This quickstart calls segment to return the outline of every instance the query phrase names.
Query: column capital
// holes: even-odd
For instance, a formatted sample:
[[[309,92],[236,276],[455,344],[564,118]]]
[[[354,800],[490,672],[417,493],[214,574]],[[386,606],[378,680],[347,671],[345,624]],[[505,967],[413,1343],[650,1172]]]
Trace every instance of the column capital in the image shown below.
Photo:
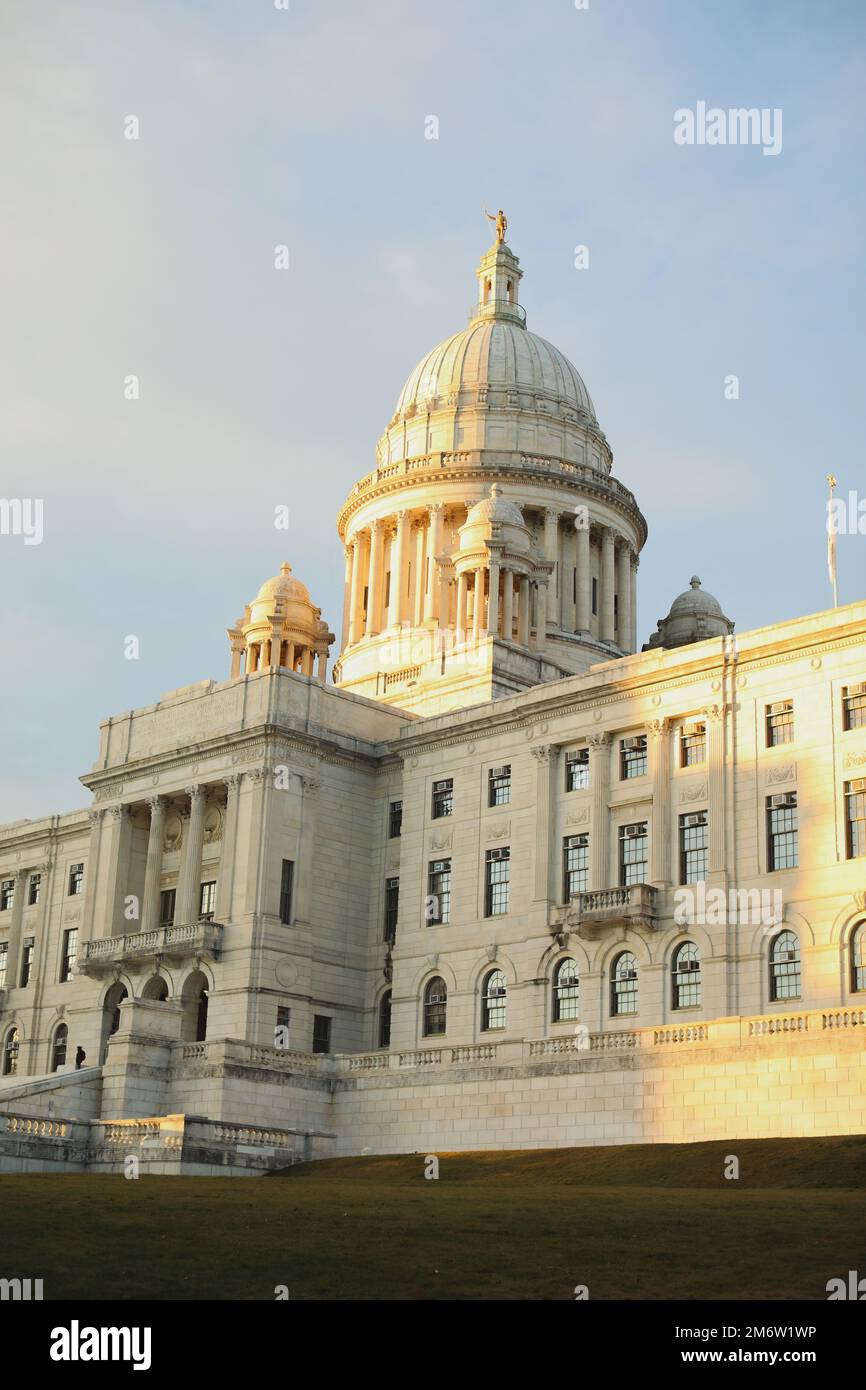
[[[384,520],[381,518],[374,518],[371,522],[369,528],[371,536],[375,535],[377,536],[381,534],[384,524]]]
[[[184,788],[185,795],[189,797],[191,804],[201,804],[204,800],[206,790],[203,784],[194,784]]]
[[[609,731],[599,731],[587,735],[587,743],[591,749],[599,751],[604,749],[610,746],[613,737]]]
[[[430,516],[432,517],[436,516],[443,517],[446,509],[446,504],[440,500],[429,504],[427,509]]]
[[[637,552],[633,550],[631,556],[631,563],[634,570],[638,570],[640,563],[640,558]]]
[[[407,508],[402,508],[394,514],[395,519],[397,526],[405,526],[409,521],[411,514],[410,510]]]
[[[701,712],[706,720],[711,723],[717,723],[722,721],[726,714],[728,707],[726,703],[716,704],[703,708]]]
[[[559,750],[559,746],[554,744],[536,745],[530,749],[531,754],[538,764],[542,766],[548,765],[551,759]]]
[[[545,521],[551,524],[558,521],[562,515],[562,509],[554,506],[546,506],[544,510]]]
[[[644,727],[647,733],[655,738],[660,736],[667,732],[670,727],[670,720],[666,717],[660,717],[645,722]]]
[[[92,830],[97,829],[101,824],[104,812],[102,807],[97,809],[92,809],[88,811],[88,820]]]
[[[107,808],[107,813],[113,821],[119,822],[131,819],[132,809],[131,805],[124,803]]]
[[[156,795],[146,798],[146,803],[152,815],[160,811],[164,811],[167,805],[167,798],[163,795]]]
[[[243,772],[227,774],[223,779],[223,781],[228,793],[234,792],[238,790],[244,775]]]

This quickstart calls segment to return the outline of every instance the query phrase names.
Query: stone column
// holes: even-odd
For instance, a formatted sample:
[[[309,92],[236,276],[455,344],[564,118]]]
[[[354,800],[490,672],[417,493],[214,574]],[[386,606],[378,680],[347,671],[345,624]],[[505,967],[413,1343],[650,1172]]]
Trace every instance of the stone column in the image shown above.
[[[352,588],[352,582],[354,547],[351,543],[347,543],[344,548],[345,565],[344,578],[344,592],[341,639],[341,650],[347,646],[349,638],[349,630]]]
[[[548,587],[552,580],[552,576],[548,579],[543,577],[536,580],[536,626],[535,647],[540,650],[545,647],[549,591]]]
[[[362,562],[363,540],[361,533],[357,533],[353,539],[352,546],[352,567],[350,609],[348,640],[350,645],[358,641],[361,635],[361,627],[363,604],[363,577]]]
[[[563,631],[573,632],[575,627],[575,612],[573,578],[574,564],[574,549],[575,543],[573,526],[566,524],[560,532],[560,554],[559,569],[560,581],[559,604],[559,624]]]
[[[502,634],[508,641],[513,641],[514,589],[514,574],[508,569],[503,569],[503,611]]]
[[[604,526],[601,531],[601,540],[600,599],[599,606],[600,612],[599,635],[601,641],[613,643],[615,635],[614,606],[615,580],[615,552],[614,533],[610,527]]]
[[[518,642],[525,647],[529,647],[530,623],[530,580],[528,576],[521,575],[519,581],[518,614]]]
[[[492,636],[498,635],[499,615],[499,555],[490,557],[489,566],[489,590],[487,620],[487,632]]]
[[[630,592],[631,651],[636,653],[638,649],[637,636],[637,609],[636,578],[639,565],[639,557],[633,553],[631,559]]]
[[[389,622],[391,627],[400,625],[406,617],[406,575],[407,543],[410,514],[405,508],[397,514],[396,540],[392,550]]]
[[[383,543],[383,524],[381,520],[373,520],[370,529],[370,552],[368,572],[368,595],[367,599],[366,636],[377,634],[381,629],[380,611],[381,605],[381,582]]]
[[[618,603],[617,644],[625,652],[632,651],[631,642],[631,551],[629,545],[623,540],[617,555],[617,581]]]
[[[652,814],[650,882],[657,887],[665,887],[671,883],[670,860],[669,814],[670,773],[669,760],[669,727],[667,718],[659,718],[647,722],[645,726],[648,738],[649,768],[652,785]]]
[[[725,705],[715,705],[703,710],[706,723],[708,779],[708,875],[719,874],[724,877],[726,866],[726,846],[725,765]]]
[[[553,805],[553,788],[557,774],[559,749],[553,745],[540,745],[530,750],[536,763],[536,789],[535,822],[536,833],[534,887],[533,897],[536,902],[543,902],[547,907],[556,895],[552,890],[551,839],[551,820]]]
[[[185,789],[190,799],[190,814],[187,822],[182,866],[181,866],[176,918],[177,925],[187,925],[198,921],[205,810],[205,789],[198,784]]]
[[[326,682],[328,653],[327,650],[317,651],[317,679],[324,684]]]
[[[231,668],[230,677],[235,678],[241,674],[240,668],[244,650],[243,643],[233,640],[231,646]]]
[[[473,640],[476,645],[480,640],[480,635],[484,625],[484,609],[485,603],[484,586],[485,572],[484,568],[478,567],[474,573],[473,635]]]
[[[592,892],[614,886],[609,880],[608,852],[609,832],[609,807],[608,803],[609,789],[611,735],[606,732],[588,735],[590,754],[590,784],[592,799],[592,817],[590,833],[590,852],[589,887]]]
[[[457,640],[461,642],[465,640],[467,616],[467,598],[468,576],[466,571],[461,571],[458,576],[457,585],[457,609],[456,622]]]
[[[231,920],[233,893],[238,812],[238,798],[242,774],[233,774],[226,777],[226,803],[224,813],[215,916],[217,922],[223,924]]]
[[[575,631],[589,633],[591,625],[591,585],[590,562],[590,531],[588,526],[575,529],[576,551],[576,584]]]
[[[79,940],[82,944],[92,939],[94,932],[95,912],[96,908],[103,813],[102,809],[91,809],[88,813],[90,828],[89,846],[85,866],[84,899],[82,915],[82,928]]]
[[[429,524],[427,530],[428,541],[427,556],[428,567],[427,586],[424,607],[424,622],[435,622],[439,617],[439,599],[436,580],[437,558],[441,551],[445,508],[443,503],[435,503],[429,507]]]
[[[103,869],[103,854],[100,854],[100,886],[95,907],[95,919],[97,935],[104,937],[126,934],[130,927],[123,915],[123,900],[125,893],[129,844],[130,818],[130,808],[124,804],[107,808],[103,825],[102,848],[107,848],[107,861]]]
[[[555,624],[558,619],[556,598],[557,588],[562,582],[562,570],[559,551],[559,510],[554,508],[546,508],[544,516],[544,555],[546,560],[552,562],[553,566],[550,582],[549,601],[545,608],[545,616],[539,618],[539,637],[542,644],[546,635],[546,622],[548,615]]]
[[[150,818],[141,919],[141,931],[154,931],[159,925],[160,890],[163,853],[165,815],[166,804],[164,797],[156,796],[148,799]]]
[[[412,604],[411,621],[415,628],[420,626],[423,618],[424,608],[426,573],[426,530],[422,523],[418,522],[415,527],[416,535],[415,556],[413,565],[414,577],[412,588]]]

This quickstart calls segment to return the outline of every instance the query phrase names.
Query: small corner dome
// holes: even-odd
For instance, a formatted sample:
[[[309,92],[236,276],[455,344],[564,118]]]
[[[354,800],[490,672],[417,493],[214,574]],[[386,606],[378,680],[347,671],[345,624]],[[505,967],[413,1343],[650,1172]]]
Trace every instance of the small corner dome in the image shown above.
[[[494,532],[503,539],[510,551],[529,552],[531,545],[530,533],[519,507],[502,492],[498,484],[494,483],[488,495],[469,508],[466,520],[459,529],[461,550],[471,549],[480,541],[490,538]]]
[[[279,597],[291,599],[312,605],[308,589],[303,583],[292,575],[292,567],[288,562],[284,562],[281,566],[279,574],[265,581],[261,586],[254,602]]]
[[[692,576],[689,588],[675,598],[666,618],[659,620],[658,629],[649,640],[648,647],[662,646],[666,648],[675,647],[711,638],[733,634],[735,623],[725,615],[719,602],[715,597],[702,589],[700,577]]]

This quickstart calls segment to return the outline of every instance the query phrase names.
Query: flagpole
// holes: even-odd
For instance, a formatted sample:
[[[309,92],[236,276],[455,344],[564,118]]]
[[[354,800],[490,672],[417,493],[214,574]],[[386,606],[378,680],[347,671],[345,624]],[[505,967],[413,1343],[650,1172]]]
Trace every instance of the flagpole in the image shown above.
[[[827,519],[828,545],[828,569],[833,591],[833,606],[838,608],[837,570],[836,561],[836,523],[834,507],[834,488],[838,485],[835,475],[831,474],[826,477],[829,485],[829,497]]]

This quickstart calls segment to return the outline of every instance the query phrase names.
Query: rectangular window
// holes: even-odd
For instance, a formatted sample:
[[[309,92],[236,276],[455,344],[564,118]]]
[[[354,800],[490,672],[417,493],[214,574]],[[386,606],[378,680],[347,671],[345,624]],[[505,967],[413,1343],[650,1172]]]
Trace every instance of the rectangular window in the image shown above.
[[[0,943],[0,990],[5,990],[7,981],[8,957],[8,942]]]
[[[621,826],[619,832],[620,860],[620,885],[625,886],[646,882],[648,864],[647,857],[648,845],[647,822]]]
[[[786,700],[766,706],[766,743],[769,748],[793,742],[794,736],[794,713],[793,700]]]
[[[647,735],[640,735],[620,740],[620,771],[622,780],[627,780],[645,775],[648,767],[647,741]]]
[[[866,726],[866,682],[843,688],[843,728],[847,730]]]
[[[589,785],[589,748],[567,752],[565,760],[566,782],[566,791],[571,791],[587,789]]]
[[[855,858],[866,855],[866,777],[845,783],[846,835],[847,858]]]
[[[15,879],[9,879],[0,882],[0,911],[9,911],[13,908],[14,898]]]
[[[591,597],[592,615],[595,616],[598,614],[598,581],[594,576],[591,582]]]
[[[281,878],[279,908],[279,917],[281,924],[290,925],[292,921],[293,900],[293,884],[294,862],[289,860],[283,860],[281,868]]]
[[[69,897],[79,895],[83,892],[84,868],[84,863],[78,863],[71,866],[69,871],[68,892]]]
[[[384,599],[384,608],[386,613],[390,606],[391,576],[391,570],[387,571],[385,576]]]
[[[795,791],[767,797],[768,836],[768,867],[770,871],[798,867],[798,834],[797,795]]]
[[[291,1010],[288,1006],[277,1006],[276,1013],[276,1024],[274,1036],[274,1044],[277,1049],[287,1050],[289,1046],[289,1037]]]
[[[583,834],[565,837],[563,843],[564,877],[563,902],[568,903],[571,899],[588,890],[589,859],[589,835]]]
[[[398,916],[399,896],[399,877],[391,877],[386,879],[385,888],[385,907],[384,940],[392,944],[395,942]]]
[[[212,921],[215,912],[216,884],[215,880],[201,883],[199,911],[199,920]]]
[[[486,851],[485,917],[507,914],[509,905],[510,852],[508,847]]]
[[[160,896],[160,927],[167,927],[174,924],[176,905],[176,889],[172,888],[161,891]]]
[[[447,924],[450,920],[451,886],[451,858],[430,862],[428,873],[428,895],[425,916],[429,924]]]
[[[507,804],[511,801],[511,765],[506,765],[490,769],[488,776],[488,805],[492,807]]]
[[[389,808],[389,838],[396,838],[401,836],[402,830],[402,816],[403,804],[402,800],[391,801]]]
[[[78,928],[72,928],[63,932],[63,952],[60,971],[60,983],[67,982],[73,977],[77,956],[77,948]]]
[[[706,879],[708,864],[708,812],[702,811],[680,816],[679,821],[680,851],[680,884],[697,883]]]
[[[29,880],[28,905],[32,906],[38,904],[41,890],[41,874],[36,873],[31,875]]]
[[[681,760],[681,767],[689,767],[704,763],[706,759],[706,725],[701,723],[682,726],[680,742]]]
[[[450,817],[453,813],[453,779],[449,778],[433,782],[432,805],[432,818]]]
[[[34,938],[26,938],[23,943],[22,948],[20,979],[20,988],[26,988],[29,984],[31,979],[35,949],[35,943]]]
[[[331,1040],[331,1026],[332,1020],[330,1016],[314,1015],[313,1028],[313,1041],[312,1050],[314,1054],[326,1054],[330,1052]]]

